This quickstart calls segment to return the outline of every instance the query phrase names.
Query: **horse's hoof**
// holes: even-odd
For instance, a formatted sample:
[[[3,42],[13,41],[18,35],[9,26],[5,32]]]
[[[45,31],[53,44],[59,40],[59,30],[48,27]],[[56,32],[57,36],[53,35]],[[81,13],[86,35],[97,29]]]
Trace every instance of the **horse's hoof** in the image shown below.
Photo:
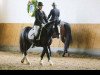
[[[43,65],[43,61],[41,59],[40,64],[42,67]]]
[[[68,58],[70,56],[69,52],[68,54]]]
[[[31,63],[27,62],[26,65],[31,65]]]
[[[31,65],[31,63],[29,62],[24,62],[21,64],[27,65]]]
[[[40,63],[41,66],[43,66],[43,63]]]
[[[53,66],[53,63],[50,59],[49,64],[50,62],[50,66]]]
[[[62,55],[62,57],[65,57],[65,55]]]
[[[24,60],[21,60],[21,63],[24,63]]]

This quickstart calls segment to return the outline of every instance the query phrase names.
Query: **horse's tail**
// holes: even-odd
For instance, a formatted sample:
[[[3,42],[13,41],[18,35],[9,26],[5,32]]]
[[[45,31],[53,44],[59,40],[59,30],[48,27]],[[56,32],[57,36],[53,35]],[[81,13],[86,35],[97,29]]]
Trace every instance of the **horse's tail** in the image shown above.
[[[28,36],[27,38],[28,34],[28,33],[31,28],[32,27],[25,27],[22,31],[20,35],[20,39],[19,44],[20,42],[20,51],[23,53],[28,50],[31,44],[28,40]]]
[[[68,38],[69,43],[72,43],[72,37],[71,28],[69,23],[65,23],[64,26],[67,33],[65,34],[69,37]]]

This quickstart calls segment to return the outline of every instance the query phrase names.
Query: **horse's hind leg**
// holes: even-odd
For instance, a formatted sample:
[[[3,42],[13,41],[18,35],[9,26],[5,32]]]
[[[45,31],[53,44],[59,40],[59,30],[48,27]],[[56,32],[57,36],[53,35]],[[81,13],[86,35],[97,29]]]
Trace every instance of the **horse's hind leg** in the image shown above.
[[[26,56],[27,56],[27,52],[24,52],[23,55],[23,60],[22,58],[21,63],[25,63],[24,62],[26,59],[26,64],[30,65],[29,61]]]
[[[64,51],[62,56],[65,57],[65,55],[67,52],[67,40],[65,40],[64,47]]]
[[[62,56],[63,57],[65,57],[65,52],[66,54],[65,50]]]
[[[65,37],[68,39],[65,39],[64,50],[64,52],[62,56],[64,57],[67,52],[69,57],[69,55],[68,51],[69,45],[69,37]]]
[[[24,63],[25,57],[24,53],[23,56],[23,60],[22,58],[21,63]]]

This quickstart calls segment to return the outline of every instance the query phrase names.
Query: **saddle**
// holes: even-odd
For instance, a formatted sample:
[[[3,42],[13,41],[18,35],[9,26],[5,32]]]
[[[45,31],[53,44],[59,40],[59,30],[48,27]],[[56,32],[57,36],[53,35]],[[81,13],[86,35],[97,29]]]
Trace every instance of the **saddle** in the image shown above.
[[[38,31],[37,37],[36,35],[33,40],[33,44],[32,49],[34,46],[38,46],[36,47],[41,46],[41,41],[40,43],[41,39],[40,40],[41,36],[41,33],[43,28],[40,28]]]
[[[39,40],[38,39],[40,40],[41,33],[43,28],[41,27],[38,31],[38,33],[36,37],[35,35],[35,40]]]

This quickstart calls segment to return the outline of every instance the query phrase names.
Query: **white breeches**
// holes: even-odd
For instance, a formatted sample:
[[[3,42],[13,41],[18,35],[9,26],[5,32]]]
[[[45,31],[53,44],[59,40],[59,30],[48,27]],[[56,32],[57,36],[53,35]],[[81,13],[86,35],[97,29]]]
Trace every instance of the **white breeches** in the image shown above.
[[[32,38],[33,40],[35,36],[37,36],[39,28],[41,27],[38,26],[33,26],[35,27],[31,29],[28,34],[28,38],[32,40]]]
[[[57,28],[58,26],[58,31],[60,34],[60,26],[58,24]]]

